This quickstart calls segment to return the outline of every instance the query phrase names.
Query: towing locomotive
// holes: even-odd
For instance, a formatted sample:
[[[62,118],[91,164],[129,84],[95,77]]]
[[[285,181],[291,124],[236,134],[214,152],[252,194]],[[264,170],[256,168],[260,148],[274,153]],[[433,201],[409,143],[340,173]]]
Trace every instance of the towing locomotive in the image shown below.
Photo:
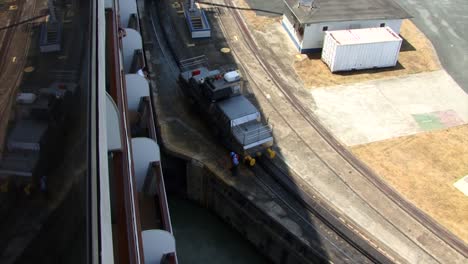
[[[272,127],[266,123],[262,121],[261,114],[257,109],[246,97],[242,95],[241,83],[242,83],[240,74],[238,70],[229,70],[225,71],[215,70],[210,70],[204,66],[200,66],[181,72],[179,80],[183,92],[198,108],[208,122],[215,136],[221,139],[224,145],[229,149],[243,156],[245,162],[251,166],[255,165],[255,157],[264,153],[270,158],[274,158],[276,154],[271,148],[273,144],[273,138]]]

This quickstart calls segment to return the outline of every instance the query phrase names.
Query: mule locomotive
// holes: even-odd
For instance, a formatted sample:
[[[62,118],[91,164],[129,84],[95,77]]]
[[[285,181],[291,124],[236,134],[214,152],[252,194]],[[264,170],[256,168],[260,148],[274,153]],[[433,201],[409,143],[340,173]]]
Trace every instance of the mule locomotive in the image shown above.
[[[242,155],[244,159],[249,165],[254,166],[256,161],[254,157],[263,153],[267,154],[269,158],[274,158],[276,154],[271,148],[273,144],[273,138],[272,127],[262,120],[260,112],[257,109],[246,97],[242,95],[241,83],[242,83],[239,71],[235,70],[219,71],[221,70],[210,70],[204,66],[200,66],[181,72],[179,79],[183,92],[198,108],[202,114],[209,123],[212,130],[215,135],[222,140],[223,144],[232,151]]]

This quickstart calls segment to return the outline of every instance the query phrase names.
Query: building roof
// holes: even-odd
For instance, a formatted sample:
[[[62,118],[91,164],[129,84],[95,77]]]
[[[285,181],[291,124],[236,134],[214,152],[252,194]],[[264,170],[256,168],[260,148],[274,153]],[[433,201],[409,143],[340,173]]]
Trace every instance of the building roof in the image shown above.
[[[403,40],[389,27],[381,27],[377,28],[368,28],[347,30],[327,31],[326,34],[331,36],[339,45],[348,45],[368,43],[389,42]]]
[[[234,120],[238,118],[253,114],[258,112],[254,105],[246,98],[243,96],[235,96],[219,102],[218,101],[218,106],[221,110],[229,119],[230,120]]]
[[[315,0],[313,3],[312,8],[304,6],[299,6],[300,0],[284,0],[285,3],[296,17],[300,23],[314,23],[327,22],[344,21],[367,20],[390,19],[403,19],[411,17],[402,7],[392,0]]]

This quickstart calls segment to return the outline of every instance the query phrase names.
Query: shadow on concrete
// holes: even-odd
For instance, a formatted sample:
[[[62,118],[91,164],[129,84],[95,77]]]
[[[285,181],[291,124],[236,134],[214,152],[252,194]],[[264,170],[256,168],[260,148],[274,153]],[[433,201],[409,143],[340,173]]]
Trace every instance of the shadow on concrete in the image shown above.
[[[412,44],[408,42],[408,40],[400,36],[402,39],[403,40],[402,43],[400,50],[400,52],[415,51],[416,51],[416,49]]]
[[[219,17],[228,11],[220,12],[213,10],[207,13],[212,29],[212,39],[191,39],[184,17],[180,15],[173,9],[169,0],[165,0],[154,2],[146,0],[146,9],[152,9],[149,13],[159,25],[154,28],[161,33],[160,40],[163,49],[170,50],[171,55],[160,58],[165,55],[157,47],[153,47],[153,54],[159,57],[150,59],[153,61],[158,81],[158,103],[163,113],[157,113],[158,118],[165,117],[166,123],[171,122],[171,126],[166,126],[166,132],[178,135],[171,138],[181,140],[184,146],[192,153],[207,152],[207,156],[217,156],[217,165],[225,171],[229,166],[229,150],[222,147],[222,140],[215,137],[207,123],[194,107],[190,106],[187,99],[183,96],[174,77],[173,69],[168,68],[168,64],[175,64],[164,60],[180,60],[202,55],[207,57],[210,70],[238,65],[232,54],[221,53],[219,49],[230,46],[227,41],[218,22]],[[322,235],[318,233],[319,227],[314,226],[318,219],[312,219],[308,210],[285,188],[265,171],[258,168],[250,169],[243,167],[240,174],[256,175],[257,180],[249,180],[250,184],[256,186],[246,186],[250,190],[261,190],[272,195],[265,203],[277,203],[285,213],[281,216],[282,220],[271,218],[263,224],[263,228],[268,227],[280,231],[280,240],[285,248],[291,249],[287,250],[271,248],[278,242],[278,237],[256,238],[255,232],[245,231],[259,224],[254,220],[245,226],[236,225],[236,219],[223,215],[219,215],[226,223],[230,224],[253,243],[261,253],[282,263],[297,260],[308,260],[312,262],[327,262],[333,259],[338,260],[339,253],[331,253],[334,257],[329,255],[333,246],[329,244],[324,245]],[[166,153],[163,157],[163,166],[165,178],[172,178],[165,181],[169,193],[175,193],[179,196],[186,196],[187,185],[189,180],[187,174],[187,162],[179,158]],[[244,95],[262,112],[258,100],[249,86],[249,82],[245,82]],[[286,227],[286,223],[294,222],[300,227],[302,237],[298,237]],[[257,207],[254,203],[245,197],[237,197],[244,208]],[[224,245],[218,245],[221,247],[209,252],[215,257]],[[242,184],[240,179],[232,179],[235,186]],[[263,211],[262,216],[258,218],[267,219],[268,212]],[[241,193],[238,186],[229,192]],[[294,184],[295,191],[299,191],[300,187]],[[183,249],[178,251],[178,255],[184,254]],[[184,180],[176,180],[183,174]],[[177,229],[184,226],[175,227],[177,240]],[[294,183],[294,179],[288,178],[290,182]],[[262,113],[263,121],[267,118]],[[207,205],[210,210],[217,210]],[[277,149],[280,158],[282,153]],[[175,223],[182,221],[175,219]],[[305,244],[302,239],[307,240]]]
[[[378,68],[363,70],[357,70],[342,72],[337,72],[333,74],[335,74],[343,76],[348,76],[364,74],[371,74],[384,72],[388,72],[404,70],[406,68],[399,62],[397,62],[396,66],[383,68]]]

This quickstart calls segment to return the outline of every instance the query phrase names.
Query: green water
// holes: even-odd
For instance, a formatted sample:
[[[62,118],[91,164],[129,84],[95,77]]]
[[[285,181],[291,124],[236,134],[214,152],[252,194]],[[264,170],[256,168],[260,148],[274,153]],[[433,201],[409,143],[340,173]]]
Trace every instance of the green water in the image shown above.
[[[201,207],[194,203],[178,197],[169,197],[169,205],[172,223],[176,240],[177,256],[180,264],[184,264],[188,263],[193,264],[201,263],[206,264],[216,263],[229,264],[269,263],[269,261],[259,253],[254,246],[209,210]]]

